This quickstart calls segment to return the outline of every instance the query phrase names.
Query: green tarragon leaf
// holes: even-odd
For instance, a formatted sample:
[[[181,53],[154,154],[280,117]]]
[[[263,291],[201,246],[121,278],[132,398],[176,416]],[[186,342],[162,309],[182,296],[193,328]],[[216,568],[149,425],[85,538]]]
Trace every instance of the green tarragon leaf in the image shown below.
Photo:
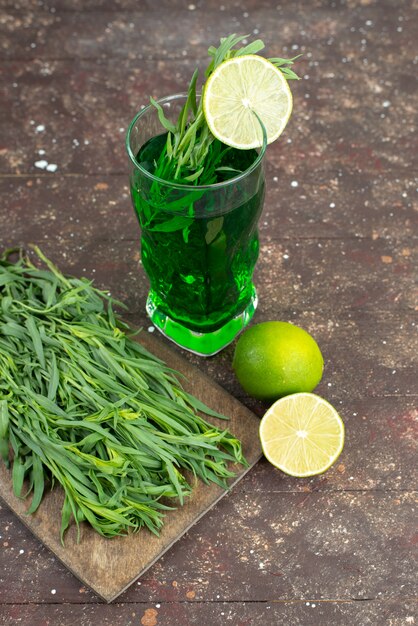
[[[181,230],[190,225],[194,220],[192,218],[185,216],[176,216],[171,219],[167,221],[148,228],[148,230],[158,232],[174,232],[178,230]]]
[[[154,98],[150,97],[150,101],[152,105],[156,108],[158,113],[158,117],[161,123],[165,129],[174,134],[178,131],[177,130],[173,123],[167,119],[161,106]]]
[[[31,514],[35,512],[39,506],[41,502],[44,491],[44,478],[43,467],[41,459],[34,453],[32,456],[32,474],[34,486],[33,492],[33,496],[31,504],[26,514]]]
[[[224,217],[222,216],[209,221],[207,225],[207,234],[206,232],[205,240],[208,245],[212,243],[216,238],[222,229],[224,221]]]
[[[8,405],[7,400],[4,399],[0,401],[0,439],[4,439],[8,436],[9,422],[9,418]]]
[[[198,179],[199,177],[203,172],[205,168],[203,167],[201,167],[201,168],[192,174],[184,178],[185,181],[192,182]]]
[[[283,73],[284,77],[288,80],[300,80],[300,77],[292,70],[286,67],[279,67],[280,71]]]
[[[244,47],[240,49],[235,52],[234,57],[256,54],[265,48],[264,42],[259,39],[252,42]]]
[[[9,416],[7,400],[1,400],[0,403],[0,455],[8,466],[9,459]]]

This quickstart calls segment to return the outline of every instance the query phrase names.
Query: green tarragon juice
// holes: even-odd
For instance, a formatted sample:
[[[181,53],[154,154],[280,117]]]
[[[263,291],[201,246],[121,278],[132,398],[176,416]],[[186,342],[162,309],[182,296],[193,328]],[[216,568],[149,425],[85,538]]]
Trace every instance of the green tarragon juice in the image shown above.
[[[253,167],[259,156],[256,150],[240,150],[229,148],[218,168],[216,183],[208,187],[190,186],[185,190],[172,186],[166,181],[153,180],[134,171],[131,177],[131,193],[135,210],[141,229],[141,250],[142,262],[150,282],[150,291],[147,304],[148,313],[158,326],[167,322],[167,317],[179,329],[178,325],[198,334],[214,333],[246,311],[249,321],[256,306],[256,295],[252,278],[259,250],[257,223],[262,210],[265,186],[262,168],[258,166],[246,175],[247,170]],[[166,134],[149,139],[139,150],[136,159],[141,168],[152,176],[155,164],[166,141]]]

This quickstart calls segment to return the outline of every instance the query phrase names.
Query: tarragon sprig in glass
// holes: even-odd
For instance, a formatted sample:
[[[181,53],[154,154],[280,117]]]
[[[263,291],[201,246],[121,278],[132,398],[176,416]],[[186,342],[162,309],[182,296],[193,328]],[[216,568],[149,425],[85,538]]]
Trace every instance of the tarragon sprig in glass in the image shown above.
[[[204,84],[199,100],[196,89],[199,70],[195,69],[189,85],[186,100],[175,125],[166,117],[160,104],[151,97],[150,102],[157,109],[160,122],[164,128],[168,131],[166,145],[157,162],[154,174],[159,178],[180,183],[205,185],[214,183],[217,179],[217,172],[226,168],[221,165],[226,153],[232,149],[215,140],[207,125],[203,109],[203,100]],[[211,60],[205,72],[206,80],[222,62],[235,57],[259,53],[265,46],[262,40],[258,39],[239,48],[234,48],[249,36],[239,36],[232,34],[227,37],[221,39],[218,48],[212,46],[207,50]],[[277,57],[267,59],[279,69],[287,80],[298,80],[299,76],[290,68],[299,55],[290,59]]]

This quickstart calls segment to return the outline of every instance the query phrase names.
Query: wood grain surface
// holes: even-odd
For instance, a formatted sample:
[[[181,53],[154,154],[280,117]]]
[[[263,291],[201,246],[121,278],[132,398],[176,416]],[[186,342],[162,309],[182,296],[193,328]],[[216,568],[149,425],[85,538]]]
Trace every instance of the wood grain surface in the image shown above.
[[[124,135],[131,118],[150,95],[163,96],[184,89],[196,65],[205,67],[207,47],[229,32],[250,33],[265,40],[268,56],[303,55],[296,68],[304,80],[293,82],[294,112],[284,135],[268,148],[266,159],[267,194],[260,229],[261,252],[254,277],[261,300],[253,323],[280,318],[300,325],[315,336],[325,357],[325,374],[316,391],[337,407],[346,424],[346,446],[337,464],[321,477],[299,480],[282,475],[262,459],[239,484],[114,603],[107,605],[75,578],[4,506],[0,511],[0,622],[10,626],[72,626],[176,626],[228,624],[235,626],[408,626],[417,622],[417,360],[418,293],[417,289],[418,183],[418,6],[415,0],[235,0],[226,3],[213,0],[0,0],[1,99],[0,120],[0,248],[35,242],[66,272],[88,277],[128,305],[130,322],[147,330],[151,326],[143,311],[148,285],[139,257],[139,232],[130,201]],[[175,350],[261,417],[267,406],[244,395],[232,372],[233,344],[210,360]],[[39,169],[35,164],[40,158],[58,166],[54,173]]]

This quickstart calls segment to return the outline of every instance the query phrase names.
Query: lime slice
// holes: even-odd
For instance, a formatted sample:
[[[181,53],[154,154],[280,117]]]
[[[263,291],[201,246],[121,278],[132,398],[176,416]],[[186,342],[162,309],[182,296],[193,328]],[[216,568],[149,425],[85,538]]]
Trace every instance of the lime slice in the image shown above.
[[[267,144],[275,141],[283,131],[289,119],[292,109],[292,96],[288,84],[281,71],[265,58],[255,55],[246,55],[230,59],[219,65],[206,82],[203,97],[203,107],[207,123],[213,135],[223,143],[239,149],[248,149],[262,146],[262,134],[260,125],[255,114],[259,116],[267,131]]]
[[[315,394],[307,393],[297,393],[280,399],[271,406],[262,419],[260,425],[260,438],[264,454],[270,463],[287,474],[298,477],[305,477],[323,473],[336,461],[344,446],[344,424],[335,409],[326,401]]]

